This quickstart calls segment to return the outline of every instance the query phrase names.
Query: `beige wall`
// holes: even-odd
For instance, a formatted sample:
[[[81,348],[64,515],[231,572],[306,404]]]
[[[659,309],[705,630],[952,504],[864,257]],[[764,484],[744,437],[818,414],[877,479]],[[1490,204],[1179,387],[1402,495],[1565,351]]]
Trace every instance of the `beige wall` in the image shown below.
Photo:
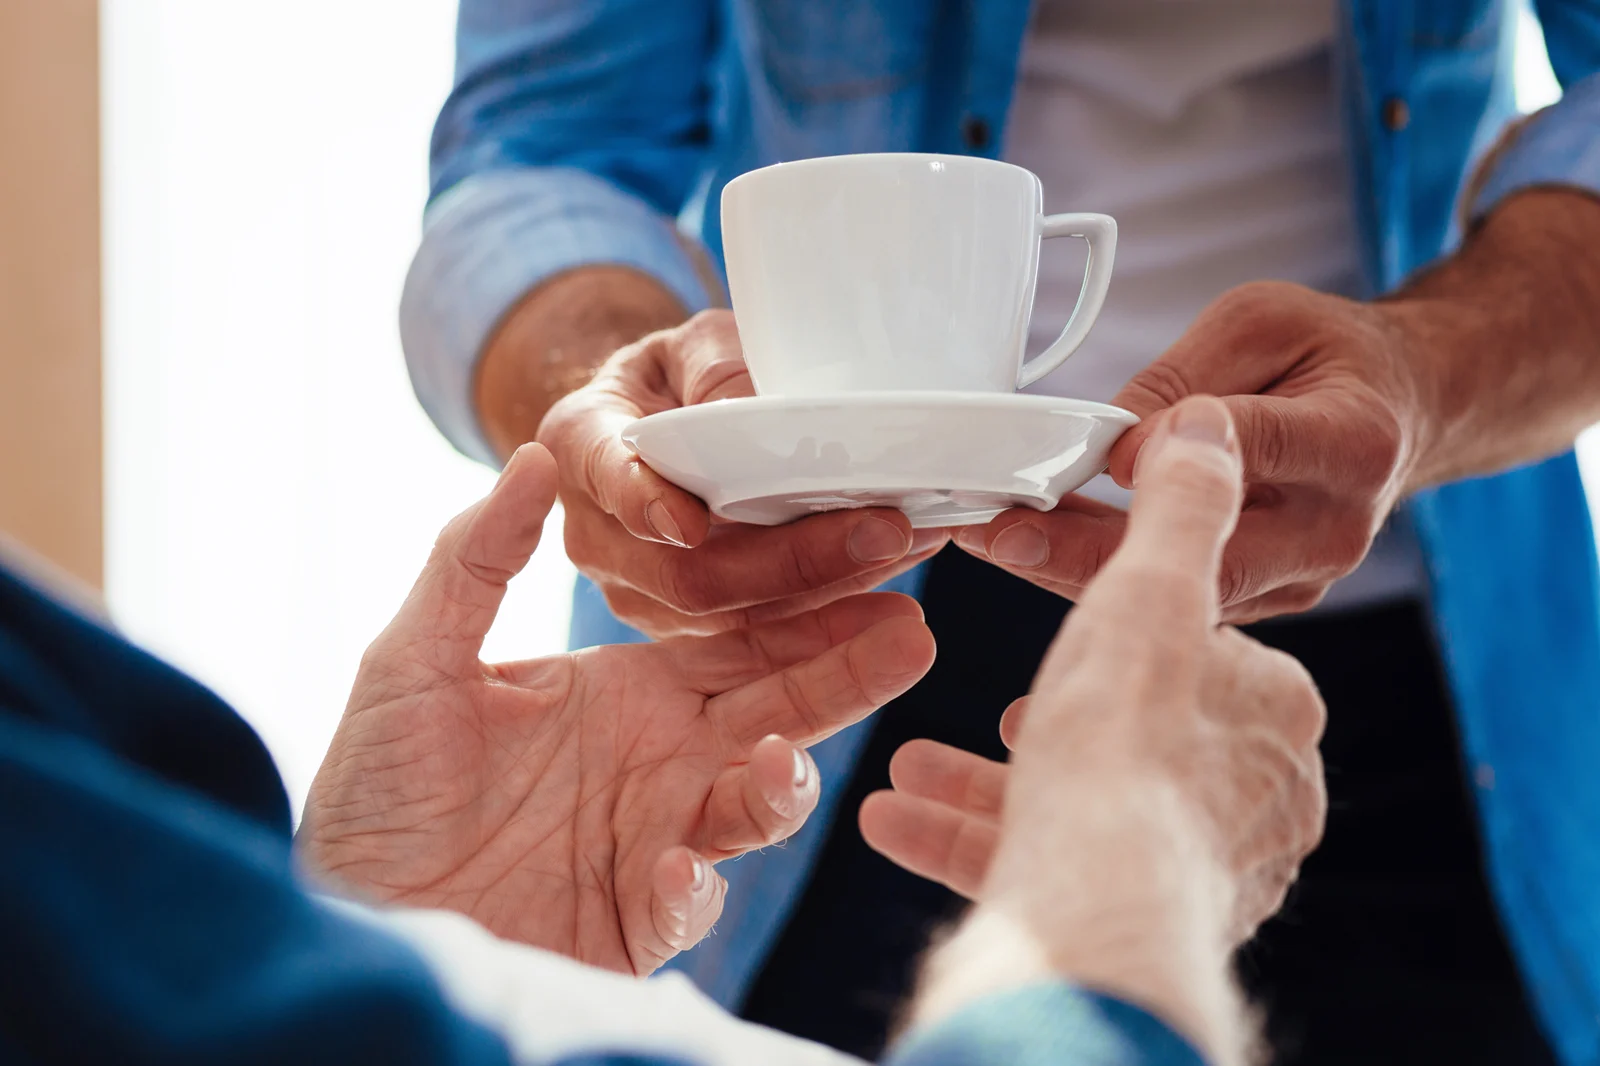
[[[98,68],[97,0],[0,0],[0,529],[97,587],[102,577]]]

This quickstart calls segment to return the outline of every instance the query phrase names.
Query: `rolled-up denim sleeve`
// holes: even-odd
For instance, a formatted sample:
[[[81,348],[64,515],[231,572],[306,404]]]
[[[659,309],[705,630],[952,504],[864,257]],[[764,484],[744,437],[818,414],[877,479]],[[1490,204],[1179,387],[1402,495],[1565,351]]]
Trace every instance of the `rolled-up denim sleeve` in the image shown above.
[[[1182,1066],[1204,1066],[1204,1060],[1194,1048],[1159,1019],[1139,1007],[1062,981],[1027,986],[978,1000],[937,1023],[908,1034],[886,1060],[885,1066]]]
[[[448,439],[467,455],[491,463],[495,459],[478,424],[472,395],[475,367],[483,346],[510,308],[544,279],[585,264],[617,264],[636,268],[656,278],[691,311],[709,305],[710,296],[675,222],[702,171],[709,137],[711,68],[718,32],[712,0],[462,0],[458,11],[456,83],[436,123],[431,148],[431,196],[420,245],[401,293],[400,328],[408,370],[421,404]]]
[[[401,300],[401,335],[409,373],[419,401],[441,431],[462,453],[490,464],[497,461],[478,424],[473,397],[473,379],[479,351],[509,309],[542,280],[580,265],[601,263],[631,266],[657,279],[691,311],[708,306],[709,297],[671,221],[649,205],[590,173],[569,168],[523,168],[491,171],[468,178],[441,196],[429,209],[424,237],[407,277]]]
[[[1473,218],[1481,218],[1506,198],[1528,188],[1558,186],[1581,189],[1600,196],[1600,74],[1592,74],[1567,90],[1560,101],[1529,118],[1491,159],[1479,182],[1469,210]]]
[[[1528,188],[1559,186],[1579,189],[1600,195],[1600,12],[1590,0],[1534,0],[1533,6],[1541,24],[1550,65],[1564,91],[1562,99],[1515,126],[1492,153],[1474,180],[1466,208],[1471,219],[1480,219],[1506,198]]]

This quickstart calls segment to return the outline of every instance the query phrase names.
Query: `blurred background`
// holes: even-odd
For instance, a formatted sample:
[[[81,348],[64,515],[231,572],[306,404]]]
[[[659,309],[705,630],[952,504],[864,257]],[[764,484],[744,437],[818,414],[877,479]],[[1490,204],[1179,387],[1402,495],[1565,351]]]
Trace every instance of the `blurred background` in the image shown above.
[[[426,199],[426,148],[433,118],[451,83],[452,0],[284,0],[268,5],[206,0],[0,0],[0,439],[0,529],[104,592],[112,616],[130,637],[206,681],[248,716],[278,757],[297,810],[339,715],[359,654],[397,607],[443,522],[486,490],[493,474],[452,452],[413,400],[399,349],[395,309]],[[493,659],[541,655],[563,648],[572,578],[554,522],[534,563],[516,582],[486,654]],[[1519,29],[1518,103],[1530,110],[1558,96],[1531,17]],[[1600,450],[1591,436],[1579,448],[1587,472],[1600,471]]]

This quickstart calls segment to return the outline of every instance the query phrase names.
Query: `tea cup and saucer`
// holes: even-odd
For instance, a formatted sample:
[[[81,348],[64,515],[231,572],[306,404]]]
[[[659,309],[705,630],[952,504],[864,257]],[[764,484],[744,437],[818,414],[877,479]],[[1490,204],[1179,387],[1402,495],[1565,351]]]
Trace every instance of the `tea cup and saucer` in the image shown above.
[[[1114,257],[1117,225],[1109,216],[1087,213],[1043,215],[1040,181],[1026,169],[991,160],[923,154],[875,154],[808,159],[755,170],[730,181],[722,196],[722,229],[729,287],[741,343],[757,396],[685,407],[648,416],[623,428],[623,438],[656,473],[700,497],[722,519],[773,526],[815,513],[845,508],[890,507],[904,511],[915,528],[980,524],[1014,505],[1048,510],[1105,469],[1110,447],[1138,418],[1110,405],[1017,392],[1057,367],[1080,346],[1105,300]],[[1032,360],[1023,361],[1042,238],[1083,238],[1090,252],[1075,311],[1057,340]]]

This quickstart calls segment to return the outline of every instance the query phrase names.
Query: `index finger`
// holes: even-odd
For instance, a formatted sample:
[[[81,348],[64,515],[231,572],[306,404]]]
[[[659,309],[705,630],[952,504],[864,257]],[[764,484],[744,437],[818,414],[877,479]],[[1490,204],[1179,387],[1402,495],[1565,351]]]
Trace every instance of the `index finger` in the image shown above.
[[[923,618],[920,606],[911,597],[887,591],[850,596],[790,618],[712,635],[673,638],[660,642],[660,647],[670,654],[692,686],[709,696],[729,691],[810,659],[885,620],[896,617]]]
[[[734,756],[741,755],[767,734],[775,734],[802,746],[809,746],[861,719],[906,691],[930,669],[934,655],[933,635],[919,619],[903,616],[887,618],[819,655],[708,700],[705,707]]]
[[[1398,445],[1394,430],[1368,402],[1334,388],[1325,388],[1314,396],[1232,395],[1221,398],[1233,420],[1246,480],[1253,483],[1282,484],[1309,484],[1331,489],[1356,488],[1391,475]],[[1128,429],[1115,444],[1110,473],[1124,488],[1133,485],[1140,451],[1172,415],[1167,410]]]
[[[1174,405],[1192,395],[1243,396],[1264,392],[1315,343],[1321,295],[1288,282],[1265,281],[1238,286],[1214,301],[1157,360],[1133,376],[1110,402],[1139,416],[1143,421],[1129,430],[1114,444],[1109,461],[1109,472],[1117,483],[1128,488],[1136,455]]]
[[[565,482],[615,520],[634,538],[681,547],[696,545],[704,539],[710,527],[710,513],[701,500],[653,472],[621,438],[623,428],[648,412],[621,393],[598,381],[561,402],[541,426],[539,438],[557,458]]]

